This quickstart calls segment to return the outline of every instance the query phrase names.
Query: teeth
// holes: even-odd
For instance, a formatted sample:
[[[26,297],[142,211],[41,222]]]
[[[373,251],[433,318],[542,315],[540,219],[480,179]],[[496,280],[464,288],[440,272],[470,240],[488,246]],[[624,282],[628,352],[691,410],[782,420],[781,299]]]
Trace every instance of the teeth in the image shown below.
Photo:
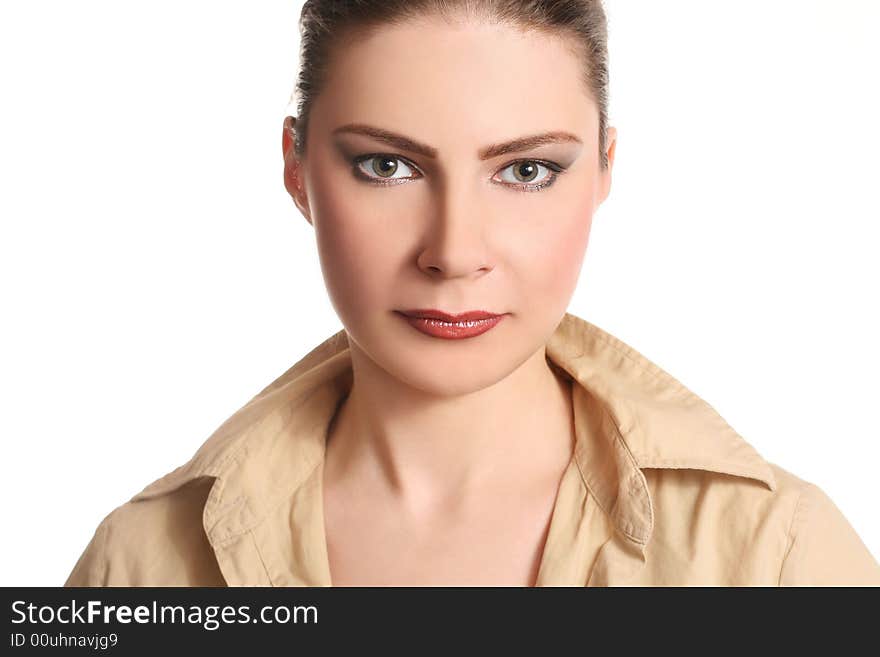
[[[431,318],[424,318],[431,323],[439,326],[452,327],[452,326],[459,327],[475,327],[489,321],[489,319],[475,320],[460,322],[452,322]]]

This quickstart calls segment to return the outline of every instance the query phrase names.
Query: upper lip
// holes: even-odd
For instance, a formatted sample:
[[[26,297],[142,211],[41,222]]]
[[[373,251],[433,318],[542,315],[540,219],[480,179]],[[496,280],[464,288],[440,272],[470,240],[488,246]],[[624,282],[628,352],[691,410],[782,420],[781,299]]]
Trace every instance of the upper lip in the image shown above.
[[[429,318],[438,319],[450,322],[458,322],[471,321],[491,318],[499,316],[499,313],[492,313],[487,311],[479,310],[469,311],[457,314],[449,313],[435,309],[413,309],[398,311],[408,316],[418,318]]]

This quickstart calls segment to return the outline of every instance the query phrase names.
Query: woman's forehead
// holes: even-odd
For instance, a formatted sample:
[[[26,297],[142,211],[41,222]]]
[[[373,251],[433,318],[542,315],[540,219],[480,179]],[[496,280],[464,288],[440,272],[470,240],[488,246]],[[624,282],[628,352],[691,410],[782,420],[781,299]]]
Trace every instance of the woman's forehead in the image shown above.
[[[577,57],[569,39],[476,20],[452,24],[436,18],[378,27],[353,39],[341,40],[332,53],[325,84],[315,101],[315,118],[323,117],[338,125],[355,122],[414,127],[423,135],[426,121],[444,129],[473,129],[485,138],[488,131],[515,135],[533,129],[551,129],[585,133],[597,123],[599,113],[584,84],[584,62]]]

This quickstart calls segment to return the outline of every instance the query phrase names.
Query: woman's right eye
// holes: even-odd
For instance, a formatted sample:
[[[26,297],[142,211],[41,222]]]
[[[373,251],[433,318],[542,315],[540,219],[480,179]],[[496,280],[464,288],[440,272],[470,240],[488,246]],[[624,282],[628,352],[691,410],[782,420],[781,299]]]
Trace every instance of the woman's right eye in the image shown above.
[[[373,184],[385,185],[400,184],[421,176],[405,175],[401,177],[396,177],[398,173],[410,174],[415,171],[414,167],[407,163],[400,157],[383,154],[371,154],[358,157],[353,161],[355,174]]]

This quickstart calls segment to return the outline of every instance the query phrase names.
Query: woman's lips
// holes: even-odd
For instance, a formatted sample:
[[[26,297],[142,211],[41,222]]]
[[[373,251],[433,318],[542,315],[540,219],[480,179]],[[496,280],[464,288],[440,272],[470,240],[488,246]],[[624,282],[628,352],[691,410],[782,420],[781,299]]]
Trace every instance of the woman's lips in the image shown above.
[[[477,336],[488,331],[495,326],[504,318],[505,314],[494,314],[483,311],[473,311],[456,315],[452,315],[438,311],[397,311],[398,314],[412,326],[426,335],[443,339],[463,339]]]

